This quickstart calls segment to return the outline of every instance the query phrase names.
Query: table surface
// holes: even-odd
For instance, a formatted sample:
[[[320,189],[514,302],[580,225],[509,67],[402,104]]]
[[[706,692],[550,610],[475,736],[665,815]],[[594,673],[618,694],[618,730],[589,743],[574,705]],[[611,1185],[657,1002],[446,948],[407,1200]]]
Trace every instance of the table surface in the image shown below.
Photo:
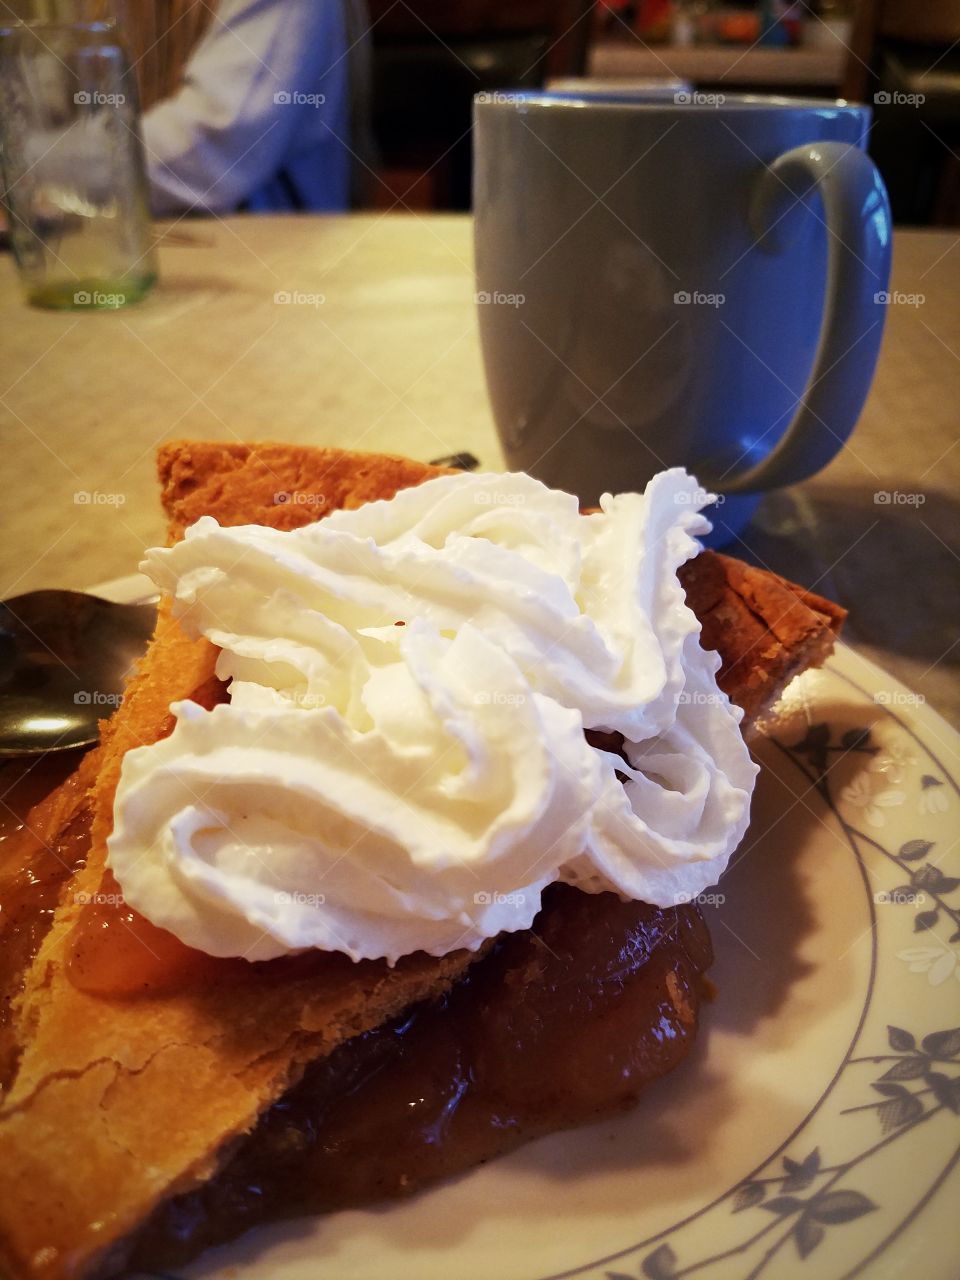
[[[164,439],[283,440],[403,453],[424,460],[469,449],[491,470],[503,465],[484,386],[473,304],[470,221],[466,216],[385,215],[247,218],[181,223],[161,241],[161,285],[139,307],[104,313],[48,313],[23,304],[8,255],[0,263],[0,328],[6,353],[0,376],[0,469],[7,506],[0,548],[0,598],[49,585],[80,587],[134,571],[144,546],[164,538],[154,475],[153,450]],[[744,542],[730,549],[831,596],[850,608],[847,640],[922,695],[947,718],[960,724],[958,601],[960,341],[960,237],[938,231],[896,233],[892,290],[924,297],[921,305],[890,305],[877,376],[852,444],[812,481],[767,496]],[[912,498],[877,504],[876,492]]]

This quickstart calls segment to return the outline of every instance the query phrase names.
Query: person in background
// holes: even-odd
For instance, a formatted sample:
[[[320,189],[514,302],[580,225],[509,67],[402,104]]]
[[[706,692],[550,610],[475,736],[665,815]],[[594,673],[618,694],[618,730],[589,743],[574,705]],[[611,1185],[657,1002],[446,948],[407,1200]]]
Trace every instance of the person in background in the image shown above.
[[[188,211],[222,213],[238,209],[340,211],[348,207],[367,144],[368,84],[367,26],[361,0],[223,0],[213,8],[189,2],[152,44],[142,26],[132,46],[143,45],[142,59],[155,62],[162,42],[171,50],[180,20],[182,65],[175,68],[176,88],[150,103],[149,66],[137,66],[145,103],[143,130],[153,215],[164,216]],[[191,29],[196,42],[189,51],[182,49]]]

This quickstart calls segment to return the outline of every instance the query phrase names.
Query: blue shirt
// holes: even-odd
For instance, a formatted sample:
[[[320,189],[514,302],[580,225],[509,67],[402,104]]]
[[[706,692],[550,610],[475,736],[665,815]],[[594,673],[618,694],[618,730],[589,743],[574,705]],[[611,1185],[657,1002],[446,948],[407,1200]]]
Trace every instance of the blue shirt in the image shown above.
[[[195,209],[214,214],[242,207],[259,211],[281,209],[342,210],[348,207],[352,161],[350,146],[350,39],[351,0],[222,0],[210,25],[186,65],[183,84],[174,96],[156,105],[142,119],[153,212],[159,216]]]

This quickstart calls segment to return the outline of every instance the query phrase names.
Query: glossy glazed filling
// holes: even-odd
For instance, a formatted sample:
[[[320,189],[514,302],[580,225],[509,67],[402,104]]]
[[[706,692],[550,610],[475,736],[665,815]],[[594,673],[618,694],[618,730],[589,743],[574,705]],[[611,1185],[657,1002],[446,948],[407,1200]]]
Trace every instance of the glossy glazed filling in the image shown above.
[[[672,1069],[687,1052],[696,1030],[702,975],[712,958],[709,934],[696,906],[662,909],[556,884],[548,891],[533,930],[503,936],[444,999],[417,1007],[399,1020],[353,1039],[310,1068],[300,1083],[269,1109],[212,1181],[166,1204],[140,1236],[133,1261],[137,1267],[177,1265],[203,1249],[271,1219],[332,1210],[403,1195],[492,1158],[536,1136],[573,1126],[631,1105],[645,1085]]]

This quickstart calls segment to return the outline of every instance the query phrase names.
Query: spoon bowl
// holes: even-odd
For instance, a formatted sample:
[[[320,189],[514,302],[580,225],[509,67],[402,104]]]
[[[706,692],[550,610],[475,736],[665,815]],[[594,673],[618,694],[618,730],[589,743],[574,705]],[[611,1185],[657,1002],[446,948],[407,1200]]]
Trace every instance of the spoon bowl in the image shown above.
[[[89,745],[99,739],[99,721],[108,718],[120,703],[126,678],[135,662],[143,653],[156,625],[156,603],[118,604],[92,595],[66,590],[44,590],[24,594],[0,603],[0,757],[31,755]]]

